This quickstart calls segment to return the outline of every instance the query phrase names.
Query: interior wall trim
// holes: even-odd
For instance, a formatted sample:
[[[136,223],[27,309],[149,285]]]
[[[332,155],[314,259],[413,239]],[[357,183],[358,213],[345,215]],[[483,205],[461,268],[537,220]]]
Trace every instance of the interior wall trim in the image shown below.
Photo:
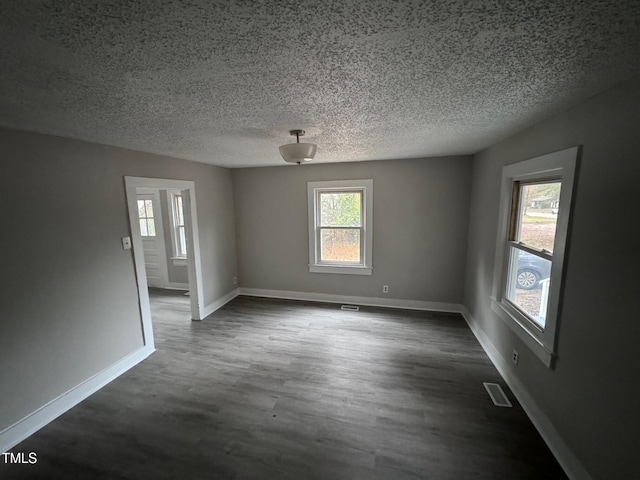
[[[490,359],[523,408],[525,412],[567,475],[572,480],[593,480],[588,472],[563,439],[555,427],[537,404],[533,397],[516,376],[512,373],[507,362],[487,335],[473,318],[467,308],[463,306],[461,312],[471,330]]]
[[[283,299],[313,301],[330,303],[353,304],[357,305],[418,310],[458,313],[462,313],[462,305],[453,303],[431,302],[389,298],[371,297],[350,296],[331,294],[304,292],[247,288],[240,288],[240,295]]]
[[[0,434],[0,452],[6,452],[75,406],[143,360],[156,350],[152,347],[147,345],[140,348],[93,376],[38,409],[4,430]]]
[[[208,305],[202,309],[202,319],[204,319],[229,302],[235,298],[239,295],[239,288],[236,289],[227,294]],[[198,318],[193,320],[199,320]]]

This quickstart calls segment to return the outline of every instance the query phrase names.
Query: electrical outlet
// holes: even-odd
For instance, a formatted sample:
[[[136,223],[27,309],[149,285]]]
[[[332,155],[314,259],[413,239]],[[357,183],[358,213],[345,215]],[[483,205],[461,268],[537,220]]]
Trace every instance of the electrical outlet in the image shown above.
[[[238,283],[237,277],[233,277],[233,283],[234,285]]]
[[[383,285],[383,287],[382,292],[386,294],[387,293],[389,293],[389,286],[387,285]]]
[[[518,365],[519,358],[519,354],[517,350],[515,349],[513,349],[512,358],[513,363],[516,365]]]

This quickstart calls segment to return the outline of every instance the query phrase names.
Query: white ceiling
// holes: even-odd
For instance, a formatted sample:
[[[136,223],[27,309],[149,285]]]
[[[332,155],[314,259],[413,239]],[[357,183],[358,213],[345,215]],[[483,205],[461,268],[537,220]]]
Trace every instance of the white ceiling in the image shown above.
[[[305,128],[318,146],[316,162],[352,161],[405,158],[472,153],[633,76],[640,74],[640,1],[516,0],[365,1],[347,0],[262,0],[227,2],[203,0],[91,1],[87,0],[45,1],[4,0],[0,1],[0,125],[174,156],[228,167],[283,165],[277,146],[292,141],[288,129]]]

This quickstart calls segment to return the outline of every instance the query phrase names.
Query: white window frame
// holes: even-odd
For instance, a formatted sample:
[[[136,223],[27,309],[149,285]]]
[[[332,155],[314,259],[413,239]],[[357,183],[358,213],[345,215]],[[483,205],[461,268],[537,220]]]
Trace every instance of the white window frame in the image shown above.
[[[561,297],[566,244],[575,182],[576,165],[581,147],[573,147],[564,150],[505,166],[502,171],[502,177],[493,287],[491,301],[492,309],[534,353],[547,367],[551,368],[556,354],[556,336],[559,324],[558,314]],[[562,182],[552,260],[545,326],[542,328],[533,322],[510,302],[506,298],[508,271],[508,255],[510,219],[512,208],[517,208],[513,201],[515,182],[540,182],[552,179]]]
[[[349,180],[308,182],[308,217],[309,239],[309,272],[316,273],[352,274],[359,275],[371,275],[373,268],[372,262],[373,228],[373,179],[363,179],[361,180]],[[361,243],[363,263],[357,264],[352,264],[321,262],[319,253],[320,241],[319,243],[320,229],[318,223],[319,219],[318,208],[319,193],[344,192],[357,191],[362,192],[362,212]]]
[[[177,212],[175,206],[175,200],[176,196],[182,196],[182,192],[178,190],[167,190],[167,201],[169,209],[170,222],[169,223],[170,227],[172,250],[173,255],[171,258],[175,266],[187,266],[187,253],[183,254],[180,252],[178,247],[179,243],[179,229],[177,223]],[[185,248],[186,246],[186,227],[184,224],[180,226],[185,231]],[[184,218],[184,198],[183,200],[183,220]]]

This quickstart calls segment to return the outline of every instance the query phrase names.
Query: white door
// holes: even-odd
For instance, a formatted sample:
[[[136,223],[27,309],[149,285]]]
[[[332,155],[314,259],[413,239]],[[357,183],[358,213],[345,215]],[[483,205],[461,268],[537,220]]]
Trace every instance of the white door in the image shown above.
[[[168,282],[166,252],[161,212],[160,208],[159,192],[139,194],[137,194],[137,208],[143,246],[145,266],[148,286],[153,287],[165,287]]]

